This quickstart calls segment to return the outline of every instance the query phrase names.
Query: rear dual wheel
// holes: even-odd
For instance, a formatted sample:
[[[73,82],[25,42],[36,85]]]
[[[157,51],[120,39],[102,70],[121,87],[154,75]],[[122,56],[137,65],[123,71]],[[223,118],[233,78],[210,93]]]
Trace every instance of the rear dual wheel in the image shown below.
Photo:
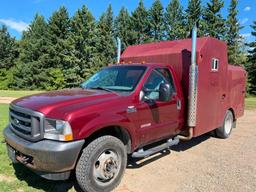
[[[82,154],[77,164],[76,171],[76,177],[79,184],[83,191],[90,192],[112,191],[120,182],[125,170],[127,162],[127,154],[126,149],[123,143],[118,139],[112,136],[102,136],[93,141],[84,149]]]

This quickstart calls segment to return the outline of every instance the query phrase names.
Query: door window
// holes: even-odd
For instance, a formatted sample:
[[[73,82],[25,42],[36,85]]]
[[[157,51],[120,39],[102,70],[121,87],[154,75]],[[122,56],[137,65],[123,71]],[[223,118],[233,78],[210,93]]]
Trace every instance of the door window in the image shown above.
[[[169,69],[165,68],[157,68],[156,70],[162,74],[166,80],[170,85],[171,92],[176,92],[175,87],[173,81],[173,79],[170,73]]]
[[[170,85],[170,89],[174,90],[173,83],[170,73],[168,73],[168,69],[160,68],[153,70],[150,75],[146,81],[144,85],[144,98],[151,100],[158,100],[159,98],[159,92],[160,84],[163,83],[169,83]]]

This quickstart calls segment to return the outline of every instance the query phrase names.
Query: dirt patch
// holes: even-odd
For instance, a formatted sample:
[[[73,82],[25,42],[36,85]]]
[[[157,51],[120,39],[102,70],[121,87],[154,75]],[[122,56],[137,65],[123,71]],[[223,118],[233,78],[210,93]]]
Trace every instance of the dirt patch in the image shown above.
[[[220,139],[212,137],[208,135],[204,135],[187,142],[182,142],[177,146],[172,148],[171,152],[161,153],[154,156],[127,168],[123,179],[120,185],[115,191],[120,192],[132,191],[135,192],[173,192],[171,191],[184,192],[213,191],[220,191],[247,192],[256,191],[256,141],[256,110],[246,110],[244,116],[238,120],[237,125],[228,139]]]
[[[0,182],[11,182],[17,180],[13,177],[12,177],[0,174]]]
[[[0,97],[0,103],[8,104],[12,102],[14,100],[18,98],[10,97]]]

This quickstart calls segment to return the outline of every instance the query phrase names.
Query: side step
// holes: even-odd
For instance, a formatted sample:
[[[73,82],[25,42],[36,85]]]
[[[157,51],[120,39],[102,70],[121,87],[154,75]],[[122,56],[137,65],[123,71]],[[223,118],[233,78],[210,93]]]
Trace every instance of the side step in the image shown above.
[[[179,143],[179,139],[180,138],[176,137],[175,138],[167,140],[167,142],[155,147],[149,149],[145,151],[142,149],[140,149],[136,152],[132,153],[132,157],[135,158],[140,158],[147,157],[158,152],[168,148],[174,145],[177,145]]]

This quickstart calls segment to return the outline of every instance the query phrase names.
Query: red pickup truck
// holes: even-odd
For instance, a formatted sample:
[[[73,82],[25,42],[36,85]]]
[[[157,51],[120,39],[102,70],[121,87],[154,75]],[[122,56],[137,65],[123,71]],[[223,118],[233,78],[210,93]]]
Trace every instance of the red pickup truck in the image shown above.
[[[79,88],[43,93],[18,99],[10,104],[10,123],[4,131],[9,156],[13,163],[22,163],[43,177],[52,180],[64,180],[69,178],[71,170],[75,170],[77,180],[83,191],[112,191],[120,182],[127,164],[127,155],[136,158],[146,157],[177,144],[181,140],[188,140],[213,130],[219,138],[228,138],[237,118],[243,115],[244,108],[245,86],[246,73],[243,68],[229,65],[227,59],[227,48],[225,43],[211,37],[195,38],[196,33],[194,30],[192,39],[162,42],[131,46],[126,49],[121,57],[120,63],[105,68],[94,75]],[[153,145],[148,144],[161,143]]]

